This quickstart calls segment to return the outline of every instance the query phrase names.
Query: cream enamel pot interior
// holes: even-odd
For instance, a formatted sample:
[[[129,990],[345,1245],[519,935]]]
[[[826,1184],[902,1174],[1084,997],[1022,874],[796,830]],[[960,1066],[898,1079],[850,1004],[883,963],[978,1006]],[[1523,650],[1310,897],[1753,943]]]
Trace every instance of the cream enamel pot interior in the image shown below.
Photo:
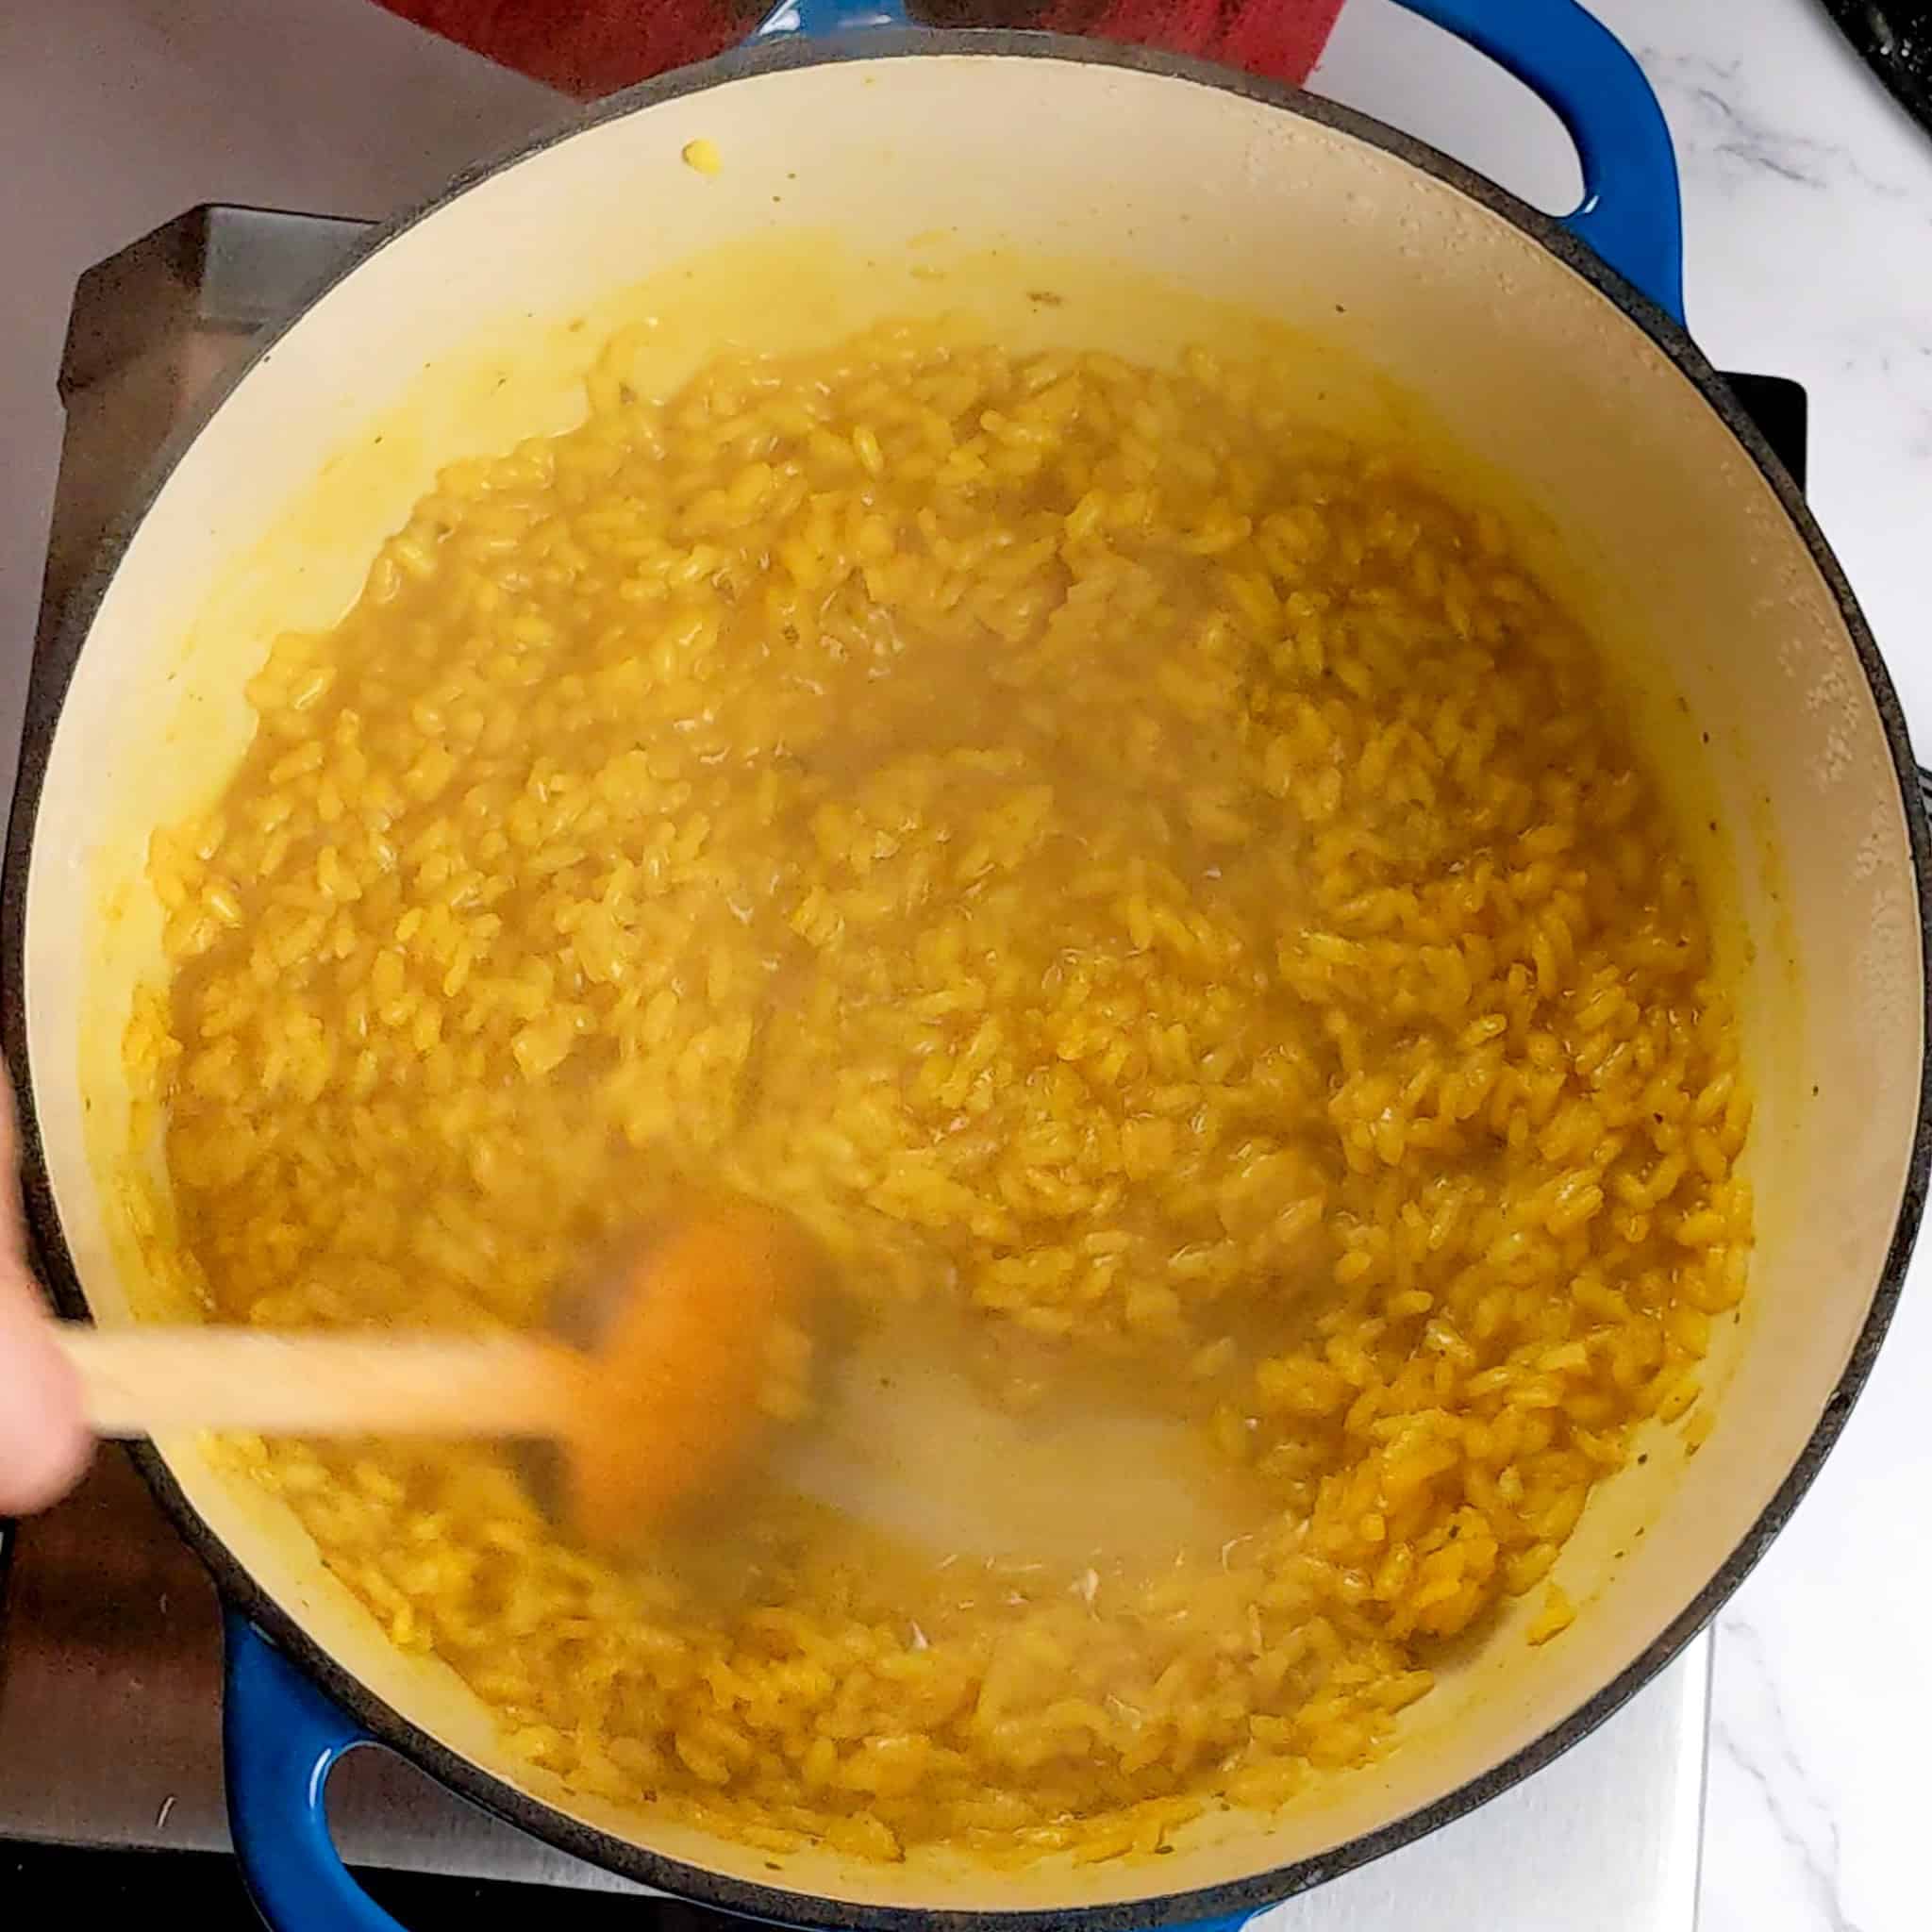
[[[767,347],[826,339],[874,314],[965,308],[1013,332],[1167,358],[1193,339],[1308,358],[1310,408],[1457,452],[1519,507],[1520,537],[1603,639],[1681,808],[1713,829],[1698,851],[1730,916],[1757,1109],[1749,1154],[1759,1232],[1747,1310],[1715,1355],[1716,1428],[1693,1459],[1672,1438],[1597,1492],[1557,1573],[1582,1608],[1561,1641],[1527,1649],[1517,1613],[1411,1713],[1404,1748],[1267,1823],[1225,1813],[1191,1827],[1169,1857],[997,1875],[939,1854],[883,1868],[806,1852],[781,1859],[575,1796],[510,1763],[480,1707],[445,1669],[391,1649],[271,1500],[219,1477],[189,1440],[158,1443],[146,1469],[244,1619],[279,1647],[239,1638],[230,1729],[248,1730],[242,1700],[278,1696],[275,1740],[236,1739],[230,1782],[298,1781],[358,1736],[372,1735],[539,1835],[641,1881],[790,1924],[918,1926],[991,1914],[1039,1926],[1168,1924],[1245,1912],[1385,1850],[1500,1790],[1596,1724],[1674,1653],[1740,1578],[1808,1482],[1862,1380],[1900,1283],[1924,1186],[1925,831],[1899,708],[1847,590],[1795,491],[1683,331],[1551,223],[1391,131],[1292,92],[1183,61],[1041,36],[881,33],[814,45],[773,42],[631,92],[389,229],[246,370],[164,468],[142,511],[113,540],[60,647],[72,675],[32,715],[7,879],[8,1041],[25,1103],[29,1196],[58,1292],[73,1311],[122,1323],[143,1299],[121,1168],[130,1105],[118,1045],[133,986],[158,968],[159,917],[142,877],[146,831],[210,796],[246,737],[241,684],[277,629],[330,623],[358,588],[368,558],[441,462],[570,422],[591,347],[615,324],[655,314],[654,366],[668,379],[722,334]],[[290,1932],[301,1887],[257,1872],[257,1884]],[[714,142],[724,165],[708,177],[679,159],[693,139]],[[388,1925],[366,1901],[303,1923]],[[237,1816],[245,1852],[276,1859],[258,1815]],[[349,1897],[319,1866],[304,1879],[316,1899]]]

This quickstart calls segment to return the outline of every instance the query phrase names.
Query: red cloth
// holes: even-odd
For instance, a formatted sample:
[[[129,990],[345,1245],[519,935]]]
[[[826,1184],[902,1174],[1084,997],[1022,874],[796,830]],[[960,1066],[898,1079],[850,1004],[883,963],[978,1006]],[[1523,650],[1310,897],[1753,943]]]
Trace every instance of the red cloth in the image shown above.
[[[594,98],[669,69],[709,57],[744,38],[774,0],[377,0],[390,10],[514,70],[580,97]],[[1044,27],[1204,56],[1273,78],[1299,83],[1314,66],[1343,0],[913,0],[916,13],[934,24]]]
[[[1313,69],[1340,12],[1342,0],[1050,0],[1040,25],[1060,30],[1205,57],[1268,78],[1300,84]]]

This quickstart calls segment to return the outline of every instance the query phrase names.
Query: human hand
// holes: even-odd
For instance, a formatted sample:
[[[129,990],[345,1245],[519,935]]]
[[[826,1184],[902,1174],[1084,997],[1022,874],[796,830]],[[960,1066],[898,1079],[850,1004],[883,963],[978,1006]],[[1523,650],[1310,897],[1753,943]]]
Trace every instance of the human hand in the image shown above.
[[[40,1292],[27,1265],[16,1180],[16,1134],[10,1084],[0,1070],[0,1516],[29,1512],[57,1500],[78,1476],[91,1452],[91,1439],[83,1424],[77,1378],[55,1345]]]

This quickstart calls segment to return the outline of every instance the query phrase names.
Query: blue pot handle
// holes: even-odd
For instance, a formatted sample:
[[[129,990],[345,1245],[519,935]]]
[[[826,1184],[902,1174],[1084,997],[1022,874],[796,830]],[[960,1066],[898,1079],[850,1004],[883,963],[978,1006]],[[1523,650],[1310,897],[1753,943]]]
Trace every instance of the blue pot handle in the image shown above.
[[[1611,268],[1675,320],[1683,320],[1681,206],[1675,156],[1667,125],[1643,71],[1618,39],[1574,0],[1398,0],[1398,4],[1464,41],[1523,81],[1557,113],[1577,147],[1584,182],[1584,200],[1563,225]],[[753,36],[811,36],[910,25],[902,0],[782,0]]]
[[[225,1619],[225,1770],[231,1835],[250,1897],[271,1932],[404,1932],[399,1923],[364,1893],[345,1867],[332,1840],[325,1805],[328,1775],[345,1754],[375,1742],[244,1617],[229,1611]],[[1248,1913],[1197,1923],[1181,1932],[1240,1932]]]
[[[1683,321],[1681,204],[1674,146],[1662,111],[1640,66],[1623,43],[1575,0],[1398,0],[1398,4],[1461,39],[1523,81],[1557,113],[1577,147],[1584,185],[1583,202],[1563,225],[1619,275],[1675,320]]]
[[[403,1932],[402,1926],[361,1890],[344,1865],[332,1840],[325,1804],[328,1775],[344,1754],[374,1741],[244,1618],[231,1612],[225,1617],[225,1776],[231,1835],[248,1892],[272,1932]]]
[[[750,36],[754,40],[787,35],[816,37],[876,27],[904,27],[911,25],[902,0],[781,0]]]

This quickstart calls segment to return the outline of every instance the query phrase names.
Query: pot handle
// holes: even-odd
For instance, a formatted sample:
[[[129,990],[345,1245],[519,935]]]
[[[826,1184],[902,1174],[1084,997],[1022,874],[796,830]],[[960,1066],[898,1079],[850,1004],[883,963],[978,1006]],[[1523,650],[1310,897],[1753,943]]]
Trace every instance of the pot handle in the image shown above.
[[[1562,224],[1610,267],[1674,319],[1683,321],[1681,204],[1674,145],[1657,98],[1638,63],[1622,42],[1575,0],[1396,0],[1398,4],[1467,42],[1523,81],[1557,113],[1577,147],[1584,181],[1584,201]],[[807,36],[912,25],[903,0],[781,0],[751,37]]]
[[[1577,148],[1584,180],[1584,200],[1562,224],[1607,265],[1677,322],[1683,321],[1681,203],[1674,145],[1655,93],[1629,50],[1575,0],[1396,0],[1398,4],[1467,42],[1523,81],[1557,114]],[[912,25],[902,0],[781,0],[751,37],[812,36]]]
[[[361,1890],[341,1858],[331,1837],[325,1801],[329,1775],[342,1756],[376,1741],[308,1678],[246,1618],[229,1610],[225,1617],[224,1757],[231,1837],[249,1895],[270,1932],[404,1932],[402,1925]],[[1178,1932],[1239,1932],[1254,1916],[1245,1912],[1186,1925]]]
[[[1681,204],[1674,145],[1657,98],[1638,63],[1622,42],[1575,0],[1396,0],[1398,4],[1466,42],[1523,81],[1557,113],[1577,147],[1584,181],[1584,201],[1562,224],[1610,267],[1674,319],[1683,321]],[[912,25],[902,0],[782,0],[752,34],[753,40],[782,36],[808,37]]]
[[[329,1774],[345,1753],[375,1741],[285,1657],[252,1623],[231,1611],[225,1618],[224,1757],[230,1832],[248,1892],[271,1932],[403,1932],[401,1925],[360,1889],[341,1860],[330,1834],[325,1800]]]
[[[908,26],[911,25],[902,0],[782,0],[749,36],[753,41],[780,36],[818,37],[870,28]]]
[[[1584,182],[1583,201],[1561,224],[1607,264],[1673,319],[1683,322],[1681,201],[1673,140],[1656,95],[1635,58],[1617,38],[1575,0],[1397,0],[1404,8],[1461,39],[1521,80],[1557,113],[1577,148]]]

